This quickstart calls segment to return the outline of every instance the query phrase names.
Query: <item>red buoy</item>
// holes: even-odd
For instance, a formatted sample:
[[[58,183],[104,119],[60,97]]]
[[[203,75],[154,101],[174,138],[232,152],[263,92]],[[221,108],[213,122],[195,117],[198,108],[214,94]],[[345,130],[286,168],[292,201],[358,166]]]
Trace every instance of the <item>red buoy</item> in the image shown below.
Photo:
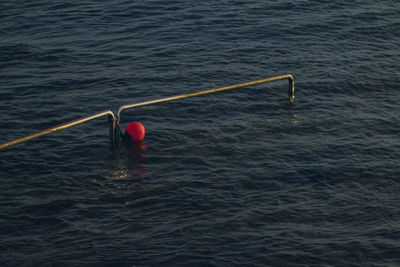
[[[135,141],[139,141],[143,139],[145,135],[145,129],[143,125],[139,122],[132,122],[128,124],[126,128],[126,131],[129,135],[131,139]]]

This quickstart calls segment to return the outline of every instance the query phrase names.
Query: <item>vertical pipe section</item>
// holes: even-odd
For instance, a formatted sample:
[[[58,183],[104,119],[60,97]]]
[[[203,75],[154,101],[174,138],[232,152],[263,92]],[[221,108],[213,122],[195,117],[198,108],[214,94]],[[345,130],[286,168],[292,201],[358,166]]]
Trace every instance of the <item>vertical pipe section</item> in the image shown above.
[[[295,89],[294,88],[294,79],[292,75],[291,74],[287,74],[287,76],[289,83],[289,88],[288,93],[290,102],[293,102],[295,97],[294,94]]]

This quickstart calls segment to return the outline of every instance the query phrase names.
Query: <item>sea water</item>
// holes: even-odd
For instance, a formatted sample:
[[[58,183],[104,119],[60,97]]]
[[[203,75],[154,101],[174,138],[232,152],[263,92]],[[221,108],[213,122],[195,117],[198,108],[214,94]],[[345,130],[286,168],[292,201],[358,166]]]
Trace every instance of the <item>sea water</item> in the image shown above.
[[[331,265],[394,266],[400,264],[400,4],[396,1],[315,1],[311,0],[289,1],[194,1],[190,0],[152,1],[15,1],[2,0],[0,6],[0,144],[62,123],[126,104],[197,91],[288,73],[295,77],[295,102],[288,103],[286,80],[168,103],[124,111],[121,115],[121,130],[131,121],[141,121],[147,132],[144,142],[113,151],[109,143],[107,118],[102,118],[0,151],[0,262],[2,266],[84,265],[151,266],[177,265],[252,266],[312,266]]]

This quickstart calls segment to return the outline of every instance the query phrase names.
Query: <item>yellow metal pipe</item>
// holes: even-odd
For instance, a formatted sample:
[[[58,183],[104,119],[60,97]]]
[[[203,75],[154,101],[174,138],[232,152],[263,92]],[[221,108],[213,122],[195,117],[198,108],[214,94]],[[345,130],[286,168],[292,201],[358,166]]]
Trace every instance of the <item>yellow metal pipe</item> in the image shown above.
[[[290,74],[283,75],[277,76],[241,83],[222,87],[184,94],[153,100],[121,106],[118,110],[116,116],[110,109],[93,115],[82,118],[63,124],[53,127],[43,131],[20,138],[15,140],[0,144],[0,150],[4,149],[8,147],[40,137],[51,133],[69,128],[73,126],[78,125],[91,120],[108,115],[111,119],[110,132],[110,140],[113,146],[115,147],[119,145],[120,133],[119,125],[120,119],[120,114],[123,110],[155,104],[183,99],[202,95],[224,91],[242,87],[245,87],[275,81],[285,79],[289,79],[289,95],[291,103],[294,99],[294,77]]]
[[[211,89],[195,92],[172,96],[159,99],[130,104],[124,105],[119,108],[116,115],[116,124],[114,136],[115,140],[115,144],[118,145],[120,136],[120,129],[119,125],[120,121],[120,113],[124,110],[156,104],[161,103],[184,99],[192,97],[204,95],[238,88],[256,85],[274,81],[285,79],[289,79],[289,98],[290,102],[294,101],[294,77],[290,74],[285,74],[266,78],[232,85]]]
[[[73,126],[78,125],[91,120],[108,115],[112,118],[112,127],[115,128],[115,124],[116,119],[114,114],[111,110],[106,110],[106,111],[82,118],[66,123],[53,127],[37,133],[33,134],[1,144],[0,146],[0,150],[4,149],[8,147],[22,143],[51,133],[69,128]]]
[[[294,101],[294,79],[291,74],[282,75],[266,78],[237,84],[206,90],[190,93],[173,96],[160,99],[153,100],[137,103],[124,105],[120,107],[116,115],[118,124],[120,118],[120,114],[123,110],[146,106],[166,102],[177,100],[213,93],[229,90],[237,88],[250,86],[284,79],[288,79],[290,84],[289,92],[290,96],[290,101]]]

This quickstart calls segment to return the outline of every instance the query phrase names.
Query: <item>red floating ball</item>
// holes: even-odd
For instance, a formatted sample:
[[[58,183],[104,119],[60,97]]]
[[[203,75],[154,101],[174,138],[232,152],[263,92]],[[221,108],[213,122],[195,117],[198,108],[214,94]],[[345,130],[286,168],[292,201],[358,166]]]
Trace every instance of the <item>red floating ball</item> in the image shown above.
[[[139,122],[132,122],[128,124],[126,128],[126,131],[129,135],[131,139],[135,141],[139,141],[143,139],[145,135],[145,129],[143,125]]]

